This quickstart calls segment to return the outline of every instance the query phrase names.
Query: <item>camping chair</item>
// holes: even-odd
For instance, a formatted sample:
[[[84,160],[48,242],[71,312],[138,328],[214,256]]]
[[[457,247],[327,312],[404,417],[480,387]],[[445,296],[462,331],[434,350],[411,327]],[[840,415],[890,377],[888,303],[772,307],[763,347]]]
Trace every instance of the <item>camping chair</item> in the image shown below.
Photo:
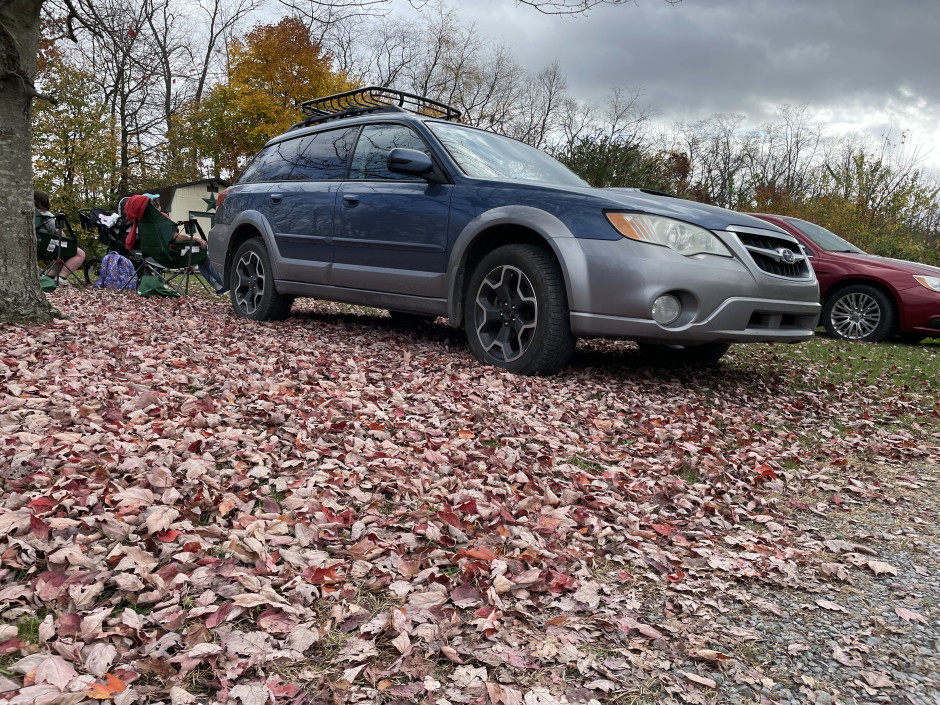
[[[78,246],[78,241],[64,212],[58,212],[55,216],[56,233],[40,232],[39,228],[46,220],[37,213],[35,220],[37,243],[37,260],[51,262],[42,270],[41,275],[48,275],[53,268],[59,265],[57,276],[74,276],[77,282],[81,283],[77,273],[66,265],[66,260],[75,256]]]
[[[184,226],[185,233],[191,237],[198,232],[204,239],[204,235],[197,221],[193,220],[176,223],[163,214],[152,203],[147,205],[137,223],[137,235],[141,252],[151,272],[169,286],[174,280],[178,280],[174,288],[178,293],[185,288],[185,294],[189,294],[189,281],[196,273],[198,266],[207,260],[207,251],[195,242],[187,239],[179,240],[173,239],[179,225]],[[167,270],[176,270],[168,276],[163,276],[169,272],[159,273],[151,264],[151,260]],[[214,293],[202,279],[195,277],[196,281],[210,294]]]

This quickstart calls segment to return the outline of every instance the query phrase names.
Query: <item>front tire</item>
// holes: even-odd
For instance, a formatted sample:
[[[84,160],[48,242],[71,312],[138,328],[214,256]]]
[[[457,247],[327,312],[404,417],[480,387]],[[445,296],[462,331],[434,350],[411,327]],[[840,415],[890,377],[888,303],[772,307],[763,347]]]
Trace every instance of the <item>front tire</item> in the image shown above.
[[[464,306],[466,332],[472,353],[481,361],[521,375],[554,374],[566,366],[574,351],[576,340],[571,332],[566,291],[560,268],[551,253],[537,246],[511,243],[490,253],[480,262],[471,278]]]
[[[260,238],[253,238],[243,243],[236,252],[229,274],[230,295],[233,308],[238,315],[250,319],[264,321],[283,321],[289,316],[293,298],[279,294],[275,288],[273,270],[268,252]]]
[[[641,353],[648,361],[659,364],[676,365],[685,365],[695,367],[715,366],[730,348],[731,343],[715,342],[691,346],[670,345],[638,342],[638,347]]]
[[[860,284],[846,287],[828,298],[823,308],[822,319],[827,333],[831,338],[865,342],[880,342],[886,339],[894,328],[896,317],[894,305],[890,297],[876,287]]]

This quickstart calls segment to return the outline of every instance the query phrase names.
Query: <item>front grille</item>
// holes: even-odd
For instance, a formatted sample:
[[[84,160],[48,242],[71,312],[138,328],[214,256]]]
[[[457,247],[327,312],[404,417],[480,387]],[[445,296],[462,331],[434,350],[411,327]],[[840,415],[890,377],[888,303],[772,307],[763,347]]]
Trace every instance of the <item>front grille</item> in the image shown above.
[[[780,237],[770,234],[757,234],[748,232],[736,231],[736,235],[749,254],[756,265],[763,271],[776,276],[794,279],[806,279],[810,277],[810,269],[807,258],[797,242],[784,236]]]

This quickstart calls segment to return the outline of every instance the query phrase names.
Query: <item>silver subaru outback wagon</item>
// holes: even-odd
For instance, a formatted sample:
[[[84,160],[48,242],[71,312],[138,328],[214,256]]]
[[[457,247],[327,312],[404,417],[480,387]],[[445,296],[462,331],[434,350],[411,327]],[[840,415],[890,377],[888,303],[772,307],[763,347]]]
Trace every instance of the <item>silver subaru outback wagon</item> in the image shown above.
[[[211,263],[223,273],[236,313],[256,320],[284,320],[295,297],[310,297],[388,309],[394,317],[417,319],[443,316],[466,331],[471,350],[479,360],[521,374],[551,374],[566,366],[580,336],[633,340],[647,353],[690,363],[711,364],[737,342],[799,342],[812,337],[820,311],[816,277],[796,239],[768,223],[743,214],[638,189],[593,188],[550,156],[521,142],[460,124],[460,112],[443,104],[400,91],[373,86],[304,103],[305,120],[269,142],[219,198],[216,223],[209,234]]]

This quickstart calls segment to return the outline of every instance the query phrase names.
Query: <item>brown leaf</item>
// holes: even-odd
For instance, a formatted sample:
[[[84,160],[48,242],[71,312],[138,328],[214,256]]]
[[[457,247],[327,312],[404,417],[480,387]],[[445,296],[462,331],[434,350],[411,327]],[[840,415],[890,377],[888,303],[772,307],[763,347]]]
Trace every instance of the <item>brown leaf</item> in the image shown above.
[[[860,673],[870,687],[875,688],[895,688],[895,685],[886,672],[875,672],[861,671]]]
[[[902,607],[896,607],[895,611],[898,616],[906,621],[917,621],[927,625],[928,623],[924,616],[920,614]]]
[[[828,600],[822,599],[816,599],[816,604],[823,608],[828,610],[848,613],[848,610],[836,603]]]
[[[885,562],[873,560],[868,560],[865,565],[877,575],[885,574],[898,575],[898,569]]]
[[[693,682],[710,688],[716,688],[717,684],[715,681],[709,678],[700,676],[694,673],[679,671],[684,677]]]
[[[44,661],[35,669],[34,676],[34,682],[38,684],[46,683],[54,685],[64,691],[72,681],[78,674],[72,666],[58,656],[51,656]]]
[[[492,705],[522,705],[523,701],[523,694],[520,690],[487,681],[485,685]]]

